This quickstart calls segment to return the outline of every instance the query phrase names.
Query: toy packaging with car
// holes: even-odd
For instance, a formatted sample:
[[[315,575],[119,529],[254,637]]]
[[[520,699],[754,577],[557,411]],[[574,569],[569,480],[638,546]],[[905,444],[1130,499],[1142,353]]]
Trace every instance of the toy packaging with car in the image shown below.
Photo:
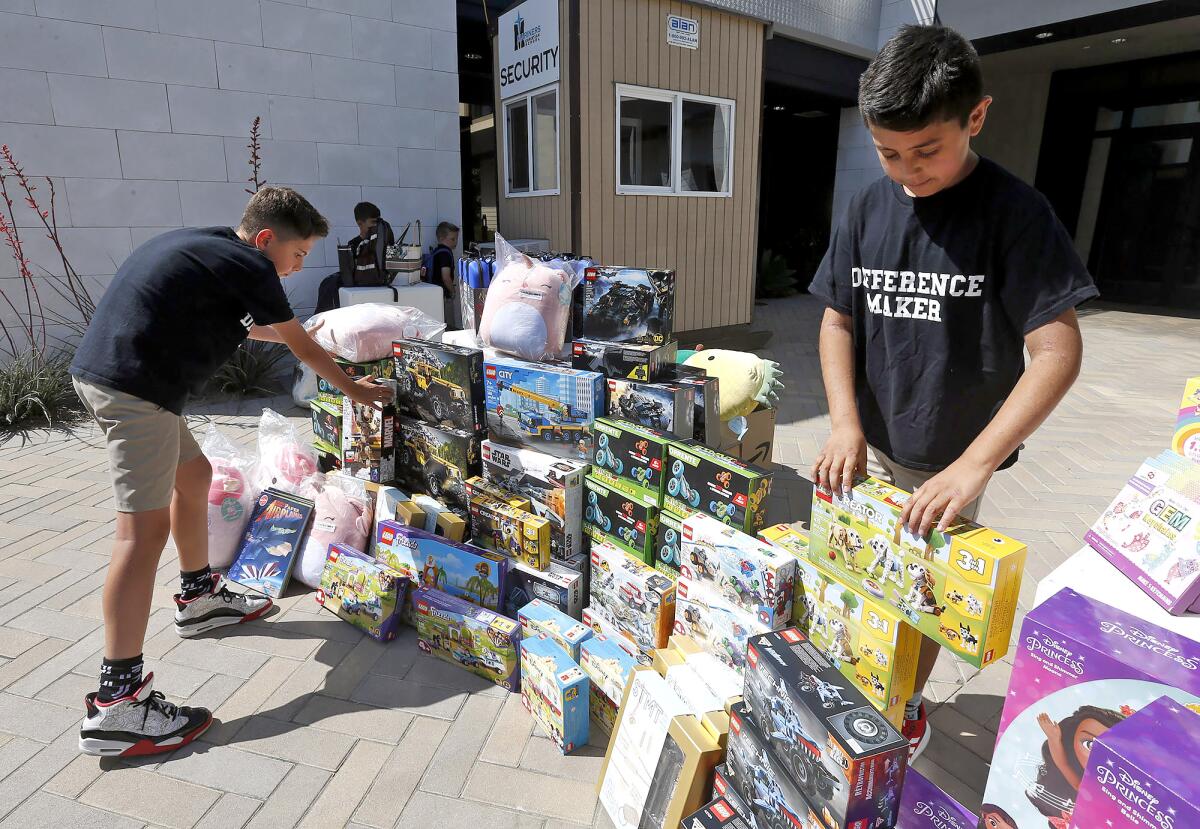
[[[403,339],[393,342],[394,371],[397,384],[397,407],[400,414],[435,425],[476,434],[484,430],[483,355],[481,350],[415,339]]]
[[[492,440],[581,461],[589,461],[593,451],[593,425],[596,418],[605,415],[606,384],[603,374],[541,363],[531,363],[508,357],[498,356],[484,363],[484,377],[487,427]]]
[[[674,438],[662,431],[620,419],[600,418],[595,423],[595,451],[593,455],[592,474],[604,482],[619,481],[652,498],[656,505],[661,505],[664,482],[664,472],[667,462],[667,447]]]
[[[895,829],[979,829],[979,817],[957,801],[913,768],[909,767],[905,773],[904,786],[901,793],[900,814]],[[984,825],[984,829],[1002,829],[1001,824]]]
[[[576,339],[572,345],[572,366],[577,369],[599,372],[610,378],[652,381],[658,379],[664,367],[673,364],[676,357],[678,343],[673,340],[658,345],[615,342],[589,339]]]
[[[678,578],[681,551],[682,535],[682,524],[680,519],[663,509],[659,514],[659,519],[654,548],[654,563],[655,568],[672,578]]]
[[[608,417],[622,419],[670,434],[678,439],[691,440],[694,434],[694,422],[695,390],[693,386],[675,384],[671,382],[645,382],[622,379],[608,379]]]
[[[585,595],[584,577],[582,573],[552,562],[548,570],[539,571],[518,560],[510,560],[507,576],[507,583],[503,610],[506,615],[515,617],[521,607],[536,599],[545,602],[572,619],[581,619]]]
[[[310,404],[313,431],[315,442],[333,448],[338,454],[340,460],[340,450],[342,443],[342,409],[341,405],[318,400],[314,400]]]
[[[653,496],[635,489],[624,482],[617,480],[605,482],[589,474],[585,479],[584,529],[593,540],[608,540],[645,563],[651,563],[659,509]]]
[[[472,538],[476,544],[523,562],[536,570],[547,570],[550,563],[550,524],[548,520],[529,512],[511,507],[507,504],[483,494],[478,494],[470,499],[470,521]]]
[[[501,502],[517,510],[530,511],[531,503],[529,499],[523,496],[510,492],[480,476],[474,476],[465,482],[468,498],[473,498],[478,494],[484,497]]]
[[[726,797],[717,796],[698,811],[686,817],[682,823],[682,829],[751,829],[751,825]]]
[[[548,603],[536,599],[518,610],[518,620],[521,624],[523,637],[532,637],[544,635],[561,648],[563,652],[576,662],[580,660],[580,645],[592,635],[591,629],[583,623],[564,614]]]
[[[268,487],[256,499],[235,558],[228,571],[228,578],[232,581],[274,598],[282,596],[288,582],[315,507],[312,500]]]
[[[746,644],[749,637],[772,630],[770,626],[759,621],[758,617],[731,605],[719,595],[701,587],[693,590],[690,581],[681,577],[677,584],[677,595],[673,630],[676,634],[691,637],[707,651],[734,670],[742,672],[746,661]]]
[[[723,798],[735,812],[745,820],[750,821],[747,825],[752,829],[767,829],[767,827],[759,825],[753,818],[753,814],[751,808],[741,796],[731,782],[727,768],[727,763],[723,763],[714,769],[713,790],[713,798]],[[680,829],[694,829],[690,825]]]
[[[615,616],[611,615],[602,605],[584,607],[581,617],[583,623],[591,629],[596,636],[602,636],[617,644],[640,665],[650,666],[652,662],[650,652],[640,650],[632,637],[625,634],[617,623]]]
[[[682,518],[697,512],[704,512],[748,534],[756,533],[767,525],[767,497],[771,488],[773,473],[694,442],[672,444],[669,449],[669,467],[666,474],[664,509]]]
[[[408,581],[404,576],[346,545],[332,544],[321,578],[320,587],[315,594],[317,602],[326,609],[380,641],[389,641],[395,638],[399,630]]]
[[[569,753],[588,743],[590,714],[589,707],[590,680],[577,663],[546,635],[531,635],[523,630],[521,641],[521,691],[522,703],[545,733],[552,739],[562,753]]]
[[[743,705],[769,743],[771,752],[799,785],[809,804],[828,829],[895,825],[910,744],[823,656],[819,648],[794,627],[753,637],[748,644]]]
[[[413,592],[413,603],[417,623],[418,647],[421,651],[462,667],[510,691],[519,690],[520,648],[521,639],[520,626],[516,621],[429,587],[421,587]]]
[[[388,404],[380,408],[357,403],[348,397],[343,397],[341,402],[342,408],[342,469],[345,474],[375,483],[388,483],[394,480],[396,456],[394,440],[395,418],[395,404]]]
[[[804,796],[817,781],[808,781],[804,790],[791,776],[788,767],[771,751],[770,744],[761,727],[748,713],[743,703],[736,703],[730,710],[730,731],[723,777],[727,786],[740,795],[749,808],[752,825],[764,829],[826,829]],[[819,781],[827,787],[837,780],[827,769]],[[866,829],[862,824],[853,824],[845,829]]]
[[[722,439],[720,411],[719,379],[715,376],[709,376],[702,370],[679,364],[673,364],[663,371],[661,379],[665,382],[691,386],[694,390],[695,404],[693,422],[693,436],[696,441],[713,448],[720,448]]]
[[[469,545],[456,542],[398,522],[384,520],[376,526],[376,560],[408,578],[413,585],[433,588],[492,610],[499,609],[506,585],[509,562],[504,556]]]
[[[396,473],[399,481],[412,491],[427,494],[442,501],[465,517],[469,506],[465,481],[480,473],[480,452],[478,435],[456,429],[445,429],[405,417],[398,417],[396,433]]]
[[[607,734],[611,734],[614,728],[621,699],[630,676],[638,662],[626,649],[627,640],[622,637],[611,639],[603,635],[593,635],[580,644],[580,666],[592,682],[589,704],[592,724]]]
[[[856,484],[848,494],[832,494],[815,487],[809,537],[809,561],[842,583],[894,606],[922,633],[973,666],[982,667],[1000,659],[1008,650],[1026,555],[1025,545],[994,530],[969,523],[956,524],[943,532],[933,529],[928,540],[917,538],[902,527],[899,517],[909,493],[870,477]]]
[[[505,490],[529,498],[531,511],[550,521],[551,559],[583,572],[584,566],[584,545],[581,531],[584,478],[588,465],[528,449],[514,448],[486,439],[481,446],[483,477]]]
[[[335,357],[334,362],[340,367],[347,376],[355,380],[370,376],[382,380],[394,380],[394,368],[392,359],[388,358],[369,362],[355,363]],[[344,396],[341,391],[327,380],[317,374],[317,400],[341,407]]]
[[[674,334],[675,274],[672,270],[613,267],[592,267],[585,270],[582,285],[581,331],[577,332],[581,337],[616,342],[629,342],[659,345],[671,341]]]
[[[595,542],[591,549],[590,606],[602,607],[619,628],[644,652],[665,646],[672,629],[676,597],[675,585],[672,580],[618,548],[606,542]]]

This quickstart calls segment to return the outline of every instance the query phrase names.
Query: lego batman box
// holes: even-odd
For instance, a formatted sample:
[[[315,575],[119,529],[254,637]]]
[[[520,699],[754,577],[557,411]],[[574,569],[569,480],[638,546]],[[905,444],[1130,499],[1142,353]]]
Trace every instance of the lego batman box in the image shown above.
[[[510,617],[516,617],[520,609],[535,599],[542,601],[573,619],[581,619],[585,595],[584,577],[581,573],[553,562],[548,570],[541,571],[531,567],[519,560],[510,560],[503,612]]]
[[[394,371],[397,384],[397,408],[402,415],[435,425],[479,434],[484,428],[483,354],[480,350],[416,339],[404,339],[393,342]]]
[[[585,270],[582,288],[581,330],[577,335],[587,338],[619,342],[629,342],[659,345],[671,341],[674,334],[675,272],[671,270],[616,267],[592,267]]]
[[[659,345],[628,343],[583,339],[572,342],[572,364],[574,368],[600,372],[609,378],[614,378],[650,381],[656,380],[667,365],[673,364],[677,353],[677,342],[673,340]]]
[[[671,434],[678,439],[691,440],[694,434],[694,420],[695,390],[693,386],[668,382],[644,382],[632,380],[609,378],[607,415]]]

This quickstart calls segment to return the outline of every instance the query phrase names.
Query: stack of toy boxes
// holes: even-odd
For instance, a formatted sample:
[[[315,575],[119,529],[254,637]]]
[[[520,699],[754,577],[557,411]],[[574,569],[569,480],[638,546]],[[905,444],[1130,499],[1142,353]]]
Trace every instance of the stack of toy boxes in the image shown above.
[[[433,588],[421,587],[413,595],[419,649],[474,673],[510,691],[518,691],[521,647],[521,632],[518,622]]]
[[[589,608],[593,615],[599,616],[618,630],[644,653],[665,646],[672,629],[676,597],[675,585],[672,580],[611,544],[601,541],[592,544]]]
[[[666,473],[664,509],[681,519],[696,513],[707,514],[747,534],[755,534],[767,525],[767,500],[771,487],[773,473],[692,441],[674,443],[669,448],[669,468]]]
[[[620,703],[631,672],[638,662],[628,650],[629,641],[619,634],[614,639],[604,635],[594,634],[580,644],[580,666],[591,680],[590,711],[592,725],[607,734],[611,734],[615,725]]]
[[[590,680],[577,663],[550,638],[544,634],[532,636],[523,633],[521,644],[521,702],[564,755],[586,744],[589,737],[589,702]]]
[[[837,580],[895,607],[922,633],[976,668],[998,661],[1008,650],[1026,553],[1026,546],[993,530],[966,522],[942,532],[932,530],[927,541],[910,534],[898,519],[910,493],[870,477],[845,494],[814,490],[809,547],[810,562]]]
[[[558,645],[574,662],[579,662],[581,645],[593,635],[591,629],[581,622],[566,615],[547,603],[536,599],[519,609],[517,617],[522,627],[522,636],[527,637],[545,636]]]
[[[814,567],[807,559],[808,546],[806,537],[786,524],[766,528],[760,535],[760,539],[792,553],[797,558],[792,617],[792,622],[823,650],[824,655],[849,679],[854,681],[867,698],[898,728],[902,726],[905,701],[913,694],[921,635],[898,610],[882,601],[864,593],[860,587],[848,586]]]

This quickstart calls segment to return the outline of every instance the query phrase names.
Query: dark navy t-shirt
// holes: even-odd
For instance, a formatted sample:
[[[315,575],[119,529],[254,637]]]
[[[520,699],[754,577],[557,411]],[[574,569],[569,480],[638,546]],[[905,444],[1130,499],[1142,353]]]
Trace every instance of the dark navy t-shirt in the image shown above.
[[[248,335],[252,324],[271,325],[288,321],[294,317],[275,266],[261,251],[241,241],[229,227],[183,228],[153,238],[132,252],[122,265],[101,300],[71,365],[71,375],[130,394],[181,415],[189,395],[199,392]]]
[[[829,248],[809,289],[830,307],[853,318],[857,404],[867,441],[905,467],[938,472],[956,461],[998,412],[1024,371],[1024,336],[1098,293],[1069,236],[1043,195],[988,159],[982,159],[961,183],[928,197],[910,198],[895,182],[883,177],[856,195],[834,231]],[[1000,468],[1016,462],[1016,452]]]

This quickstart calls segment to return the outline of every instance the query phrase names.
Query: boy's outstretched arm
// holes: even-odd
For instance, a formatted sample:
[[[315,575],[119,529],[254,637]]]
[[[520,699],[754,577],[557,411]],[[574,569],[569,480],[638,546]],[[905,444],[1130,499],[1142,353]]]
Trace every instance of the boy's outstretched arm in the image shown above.
[[[953,522],[959,511],[981,495],[995,470],[1040,426],[1063,398],[1079,374],[1082,360],[1082,340],[1074,308],[1070,309],[1048,323],[1028,333],[1024,340],[1031,358],[1026,371],[995,417],[955,463],[922,485],[906,505],[901,516],[902,523],[921,537],[925,536],[938,518],[937,527],[942,531]]]
[[[368,405],[391,402],[393,396],[392,390],[386,386],[374,384],[373,378],[362,378],[356,381],[348,377],[324,349],[319,346],[299,322],[296,318],[269,327],[279,336],[279,341],[288,346],[295,356],[357,403]]]
[[[819,337],[819,350],[823,377],[831,420],[831,433],[822,452],[817,457],[811,470],[815,484],[827,490],[838,489],[848,491],[852,486],[855,473],[865,473],[867,446],[857,407],[855,392],[853,332],[852,317],[827,307],[821,322]]]

